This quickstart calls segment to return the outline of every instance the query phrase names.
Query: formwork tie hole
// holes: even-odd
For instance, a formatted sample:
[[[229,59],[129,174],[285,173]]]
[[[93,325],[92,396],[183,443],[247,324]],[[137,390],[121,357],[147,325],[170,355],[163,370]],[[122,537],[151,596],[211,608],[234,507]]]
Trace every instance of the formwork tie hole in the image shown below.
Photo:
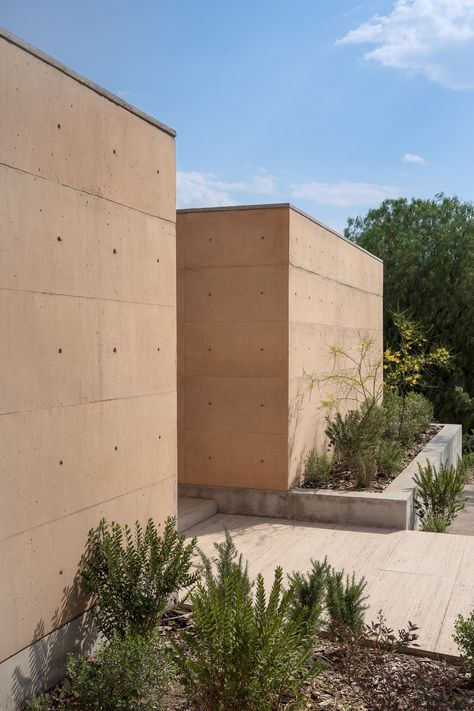
[[[117,348],[115,346],[113,349],[113,353],[116,353],[117,352]]]

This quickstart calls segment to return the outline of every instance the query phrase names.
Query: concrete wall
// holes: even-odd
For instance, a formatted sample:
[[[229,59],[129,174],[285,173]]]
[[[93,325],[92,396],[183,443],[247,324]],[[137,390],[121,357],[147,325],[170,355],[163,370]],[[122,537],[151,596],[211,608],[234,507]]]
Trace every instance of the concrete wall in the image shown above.
[[[329,348],[335,343],[352,354],[360,333],[374,338],[374,354],[381,355],[383,346],[383,265],[380,260],[295,209],[290,209],[289,226],[289,414],[289,484],[295,484],[303,472],[305,455],[314,447],[321,453],[327,447],[324,432],[326,410],[320,409],[320,395],[316,389],[310,394],[305,373],[321,374],[330,373],[333,366]],[[346,366],[343,359],[337,367]],[[346,408],[355,406],[351,402]]]
[[[287,393],[288,235],[288,209],[177,211],[178,298],[178,426],[179,478],[182,483],[286,489],[287,483]]]
[[[159,521],[176,512],[176,347],[175,150],[174,133],[6,33],[0,34],[0,319],[3,327],[0,342],[1,389],[0,394],[0,609],[1,613],[0,662],[10,658],[83,612],[84,604],[73,581],[88,529],[103,517],[128,522],[152,516]],[[21,668],[13,695],[2,680],[1,709],[18,703],[30,675],[41,671]]]
[[[328,347],[335,341],[352,346],[360,329],[374,333],[381,348],[382,333],[382,262],[314,221],[286,203],[281,205],[177,211],[178,269],[178,397],[179,481],[183,484],[288,490],[299,476],[306,452],[314,446],[324,447],[323,420],[315,393],[310,401],[304,373],[328,367]]]

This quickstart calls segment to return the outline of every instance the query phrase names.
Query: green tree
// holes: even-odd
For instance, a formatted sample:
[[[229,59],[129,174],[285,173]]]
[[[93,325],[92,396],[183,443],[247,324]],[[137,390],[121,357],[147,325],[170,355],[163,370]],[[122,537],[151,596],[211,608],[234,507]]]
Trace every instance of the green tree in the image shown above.
[[[384,333],[387,346],[396,347],[399,342],[396,327],[391,316],[392,312],[410,311],[428,332],[430,339],[447,346],[454,356],[454,368],[449,371],[435,369],[426,380],[426,393],[433,400],[436,415],[440,420],[462,422],[466,432],[474,427],[474,274],[474,205],[438,193],[433,200],[407,199],[386,200],[376,209],[370,210],[367,215],[349,219],[344,235],[382,259],[384,263]]]

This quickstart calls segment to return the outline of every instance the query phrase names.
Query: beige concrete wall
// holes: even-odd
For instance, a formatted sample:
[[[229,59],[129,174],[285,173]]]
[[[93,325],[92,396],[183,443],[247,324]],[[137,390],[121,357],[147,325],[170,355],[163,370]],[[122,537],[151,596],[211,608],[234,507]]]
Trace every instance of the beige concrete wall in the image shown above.
[[[1,612],[0,663],[82,612],[84,604],[73,584],[88,529],[102,518],[131,522],[152,516],[159,522],[176,511],[176,266],[175,233],[175,149],[173,133],[45,57],[5,34],[0,36],[0,318],[2,325],[0,411],[0,608]]]
[[[287,397],[288,229],[288,211],[284,209],[177,211],[178,289],[178,420],[179,479],[181,483],[285,489],[287,484]]]
[[[335,342],[347,351],[352,352],[360,334],[369,335],[375,339],[375,351],[382,353],[383,265],[381,261],[295,209],[290,209],[289,230],[289,445],[288,480],[290,486],[298,481],[303,472],[305,455],[314,447],[321,453],[326,449],[327,442],[324,434],[326,410],[321,409],[321,397],[317,389],[310,391],[304,373],[319,375],[330,373],[333,366],[329,349]]]
[[[300,476],[304,459],[311,447],[324,448],[324,417],[315,391],[310,398],[305,374],[328,368],[328,348],[334,341],[351,348],[359,331],[372,333],[381,347],[382,331],[382,266],[381,262],[290,206],[284,205],[178,211],[177,222],[178,263],[178,400],[179,480],[181,484],[287,490]]]

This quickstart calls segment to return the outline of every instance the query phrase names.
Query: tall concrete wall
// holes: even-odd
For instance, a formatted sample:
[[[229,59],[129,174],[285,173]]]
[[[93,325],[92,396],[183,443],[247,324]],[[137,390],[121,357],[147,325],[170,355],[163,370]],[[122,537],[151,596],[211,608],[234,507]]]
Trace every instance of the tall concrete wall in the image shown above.
[[[37,664],[38,641],[82,613],[84,604],[73,582],[88,530],[103,517],[128,522],[153,516],[158,522],[176,511],[176,345],[175,150],[174,133],[6,33],[0,34],[0,318],[2,325],[0,352],[2,387],[0,391],[0,628],[0,708],[17,707],[26,688],[42,681],[49,665],[58,665],[58,655],[50,643],[41,664]],[[76,623],[75,631],[53,636],[58,644],[79,643]]]
[[[382,329],[382,262],[286,204],[282,205],[177,211],[178,269],[178,400],[179,482],[184,485],[198,485],[288,490],[301,474],[305,456],[312,447],[324,448],[324,418],[316,392],[310,395],[304,373],[320,372],[328,367],[329,346],[335,341],[351,348],[359,330],[372,333],[381,347]]]
[[[286,356],[288,340],[287,322],[288,304],[288,210],[262,209],[177,211],[178,294],[178,422],[179,482],[184,483],[285,489],[287,480],[287,389],[288,365]]]
[[[290,209],[289,228],[289,311],[288,319],[289,337],[289,453],[288,472],[290,486],[300,478],[308,451],[314,448],[320,453],[325,451],[327,442],[324,434],[326,409],[321,409],[321,396],[317,389],[309,392],[307,374],[322,375],[331,373],[333,366],[329,348],[335,343],[356,357],[355,348],[361,334],[374,338],[373,357],[382,353],[383,323],[383,264],[379,259],[341,237],[295,209]],[[336,364],[338,368],[351,365],[343,361]],[[342,408],[354,407],[354,403],[347,403]]]

